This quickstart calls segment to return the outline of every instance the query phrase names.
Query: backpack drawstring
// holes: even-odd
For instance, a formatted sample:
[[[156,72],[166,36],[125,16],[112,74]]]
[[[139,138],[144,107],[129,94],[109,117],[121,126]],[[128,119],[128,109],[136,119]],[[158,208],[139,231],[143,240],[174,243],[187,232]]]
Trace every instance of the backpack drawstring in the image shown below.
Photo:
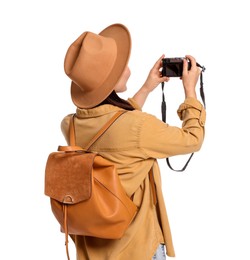
[[[64,204],[63,203],[63,207],[64,223],[65,239],[66,252],[68,260],[70,260],[69,254],[68,243],[69,243],[68,238],[68,232],[67,217],[67,209],[68,205]]]

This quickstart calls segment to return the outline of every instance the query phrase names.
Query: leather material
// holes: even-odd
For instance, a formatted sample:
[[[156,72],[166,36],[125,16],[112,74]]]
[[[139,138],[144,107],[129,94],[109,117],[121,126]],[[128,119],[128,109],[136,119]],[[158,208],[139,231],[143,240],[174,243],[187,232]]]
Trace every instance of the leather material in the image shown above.
[[[67,204],[67,229],[68,234],[72,234],[112,239],[120,239],[136,214],[137,208],[130,198],[126,194],[121,184],[114,165],[100,156],[92,153],[85,153],[79,154],[65,153],[64,156],[59,152],[58,154],[52,154],[48,161],[46,169],[45,190],[45,194],[51,197],[51,204],[52,210],[61,227],[61,231],[65,233],[64,222],[63,203]],[[64,165],[63,170],[59,170],[60,165]],[[58,168],[58,173],[55,178],[54,174]],[[75,171],[75,165],[80,167]],[[52,184],[57,182],[57,186]],[[88,164],[88,168],[84,167]]]
[[[61,226],[61,231],[66,233],[66,246],[68,241],[67,234],[90,236],[109,239],[120,239],[137,213],[137,207],[127,195],[121,184],[114,164],[100,156],[96,153],[92,153],[87,151],[91,146],[109,127],[117,118],[127,111],[119,111],[100,129],[85,149],[75,145],[74,120],[74,115],[72,116],[70,126],[70,146],[59,146],[57,152],[52,152],[48,157],[45,170],[45,195],[50,197],[52,211]]]

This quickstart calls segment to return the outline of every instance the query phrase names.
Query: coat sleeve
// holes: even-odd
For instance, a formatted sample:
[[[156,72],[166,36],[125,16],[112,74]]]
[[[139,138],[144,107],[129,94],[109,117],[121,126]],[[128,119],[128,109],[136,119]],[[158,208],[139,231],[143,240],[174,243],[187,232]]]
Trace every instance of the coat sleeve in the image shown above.
[[[180,106],[177,111],[178,117],[183,121],[181,129],[180,127],[171,126],[163,122],[155,117],[151,115],[147,115],[142,126],[140,136],[140,147],[147,156],[155,158],[165,158],[176,155],[192,153],[198,151],[201,147],[204,139],[205,129],[204,129],[206,117],[206,112],[202,104],[197,100],[193,98],[188,98]]]

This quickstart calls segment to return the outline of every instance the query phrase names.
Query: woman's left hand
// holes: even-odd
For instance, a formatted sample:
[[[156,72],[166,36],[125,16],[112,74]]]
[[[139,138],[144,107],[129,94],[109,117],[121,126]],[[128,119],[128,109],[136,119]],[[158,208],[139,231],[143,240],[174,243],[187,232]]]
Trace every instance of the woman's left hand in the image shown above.
[[[150,71],[146,80],[143,86],[146,90],[147,88],[148,92],[150,92],[154,90],[160,83],[164,82],[168,82],[170,78],[165,76],[163,77],[161,72],[162,64],[162,60],[165,56],[166,55],[162,55],[156,62]]]
[[[150,92],[154,90],[160,83],[169,81],[169,77],[164,76],[163,78],[162,75],[161,71],[162,65],[162,60],[165,56],[166,55],[162,55],[156,62],[150,71],[146,80],[142,87],[139,90],[133,97],[139,106],[142,107],[144,104]]]

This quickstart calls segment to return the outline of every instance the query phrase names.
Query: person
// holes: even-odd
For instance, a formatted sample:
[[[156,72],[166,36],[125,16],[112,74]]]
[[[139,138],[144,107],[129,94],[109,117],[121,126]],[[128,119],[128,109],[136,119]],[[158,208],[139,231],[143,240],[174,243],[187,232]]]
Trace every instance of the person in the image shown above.
[[[112,240],[76,235],[71,236],[75,244],[77,257],[78,260],[107,260],[135,260],[166,259],[166,255],[173,258],[175,254],[162,188],[160,170],[157,159],[200,151],[204,138],[204,129],[206,114],[203,105],[197,100],[195,88],[201,71],[196,65],[195,57],[188,55],[192,65],[191,70],[187,70],[187,63],[184,59],[182,81],[184,89],[185,99],[177,111],[180,118],[183,122],[181,128],[163,122],[155,116],[142,111],[142,107],[150,93],[162,82],[167,82],[170,78],[161,76],[162,59],[164,55],[160,56],[150,71],[142,87],[137,91],[133,97],[126,100],[118,96],[127,89],[127,82],[131,73],[128,65],[131,49],[131,37],[127,27],[122,24],[112,24],[98,34],[87,32],[82,33],[68,48],[64,62],[65,73],[71,80],[71,97],[76,109],[75,125],[76,137],[76,145],[84,147],[100,128],[119,110],[127,110],[92,147],[90,151],[95,151],[115,164],[122,184],[126,192],[140,210],[120,240]],[[69,144],[69,122],[71,113],[62,119],[61,125],[62,133]],[[153,172],[154,181],[156,189],[156,204],[154,201],[149,172]]]

